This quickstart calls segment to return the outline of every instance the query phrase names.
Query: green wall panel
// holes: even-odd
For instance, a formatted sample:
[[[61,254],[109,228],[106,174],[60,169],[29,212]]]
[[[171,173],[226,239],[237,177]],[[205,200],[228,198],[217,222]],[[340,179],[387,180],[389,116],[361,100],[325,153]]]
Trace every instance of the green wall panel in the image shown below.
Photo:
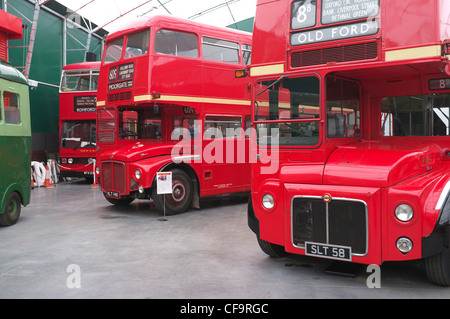
[[[50,152],[57,152],[58,146],[59,92],[58,88],[60,80],[63,63],[63,20],[58,16],[41,8],[39,16],[31,66],[29,75],[29,79],[40,82],[37,88],[30,89],[31,122],[33,137],[33,150],[44,150]],[[12,14],[22,19],[24,27],[23,32],[23,39],[9,41],[9,46],[27,46],[29,43],[32,24],[26,19],[33,20],[34,10],[34,5],[26,0],[8,0],[7,11]],[[69,26],[66,41],[67,52],[66,57],[67,64],[82,62],[84,58],[84,49],[82,45],[87,43],[88,34],[84,30]],[[26,64],[27,48],[9,48],[9,59],[13,66],[24,72],[25,62]],[[90,48],[97,54],[97,60],[101,59],[101,40],[92,36]],[[64,15],[64,7],[58,9],[60,14]]]

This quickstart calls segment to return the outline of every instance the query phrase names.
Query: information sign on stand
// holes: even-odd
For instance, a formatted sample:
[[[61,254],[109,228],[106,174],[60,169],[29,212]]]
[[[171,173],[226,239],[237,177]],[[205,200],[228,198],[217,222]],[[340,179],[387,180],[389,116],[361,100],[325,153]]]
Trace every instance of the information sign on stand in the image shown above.
[[[172,194],[172,172],[158,172],[156,177],[157,179],[157,194]],[[163,196],[164,200],[164,218],[158,220],[164,221],[168,220],[165,217],[165,196]]]

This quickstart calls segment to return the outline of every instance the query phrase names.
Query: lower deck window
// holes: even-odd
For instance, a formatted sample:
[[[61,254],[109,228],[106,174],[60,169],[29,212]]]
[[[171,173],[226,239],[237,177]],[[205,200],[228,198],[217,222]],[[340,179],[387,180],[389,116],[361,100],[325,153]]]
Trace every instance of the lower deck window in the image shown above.
[[[12,124],[20,124],[21,122],[20,116],[19,101],[19,95],[15,93],[4,91],[3,94],[3,103],[5,118],[5,123]],[[1,118],[1,113],[0,115],[0,120]]]
[[[123,109],[119,110],[119,139],[161,139],[162,137],[161,115],[158,111],[156,115],[153,109],[132,109]]]
[[[383,136],[446,136],[450,135],[450,122],[449,118],[450,102],[450,94],[430,94],[428,95],[419,95],[386,97],[381,100],[381,128]]]

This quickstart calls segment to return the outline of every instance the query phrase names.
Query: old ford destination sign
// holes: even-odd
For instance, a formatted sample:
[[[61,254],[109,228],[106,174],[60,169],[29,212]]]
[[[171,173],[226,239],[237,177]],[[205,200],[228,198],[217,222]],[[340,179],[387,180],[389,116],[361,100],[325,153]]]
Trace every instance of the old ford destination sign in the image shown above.
[[[329,27],[294,33],[291,35],[290,42],[292,46],[302,45],[330,41],[357,37],[373,35],[377,33],[379,29],[379,22],[375,19],[371,19],[373,20],[363,22]]]

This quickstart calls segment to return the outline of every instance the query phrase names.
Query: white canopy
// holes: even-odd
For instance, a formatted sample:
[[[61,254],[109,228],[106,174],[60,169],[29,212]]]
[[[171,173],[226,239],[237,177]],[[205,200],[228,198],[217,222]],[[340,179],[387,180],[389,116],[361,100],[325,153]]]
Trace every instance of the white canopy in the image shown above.
[[[150,16],[162,14],[167,15],[171,15],[212,25],[225,27],[255,16],[256,0],[58,0],[56,1],[65,6],[74,12],[70,18],[75,19],[78,17],[83,17],[91,21],[109,32],[119,29],[122,24],[141,16]]]

